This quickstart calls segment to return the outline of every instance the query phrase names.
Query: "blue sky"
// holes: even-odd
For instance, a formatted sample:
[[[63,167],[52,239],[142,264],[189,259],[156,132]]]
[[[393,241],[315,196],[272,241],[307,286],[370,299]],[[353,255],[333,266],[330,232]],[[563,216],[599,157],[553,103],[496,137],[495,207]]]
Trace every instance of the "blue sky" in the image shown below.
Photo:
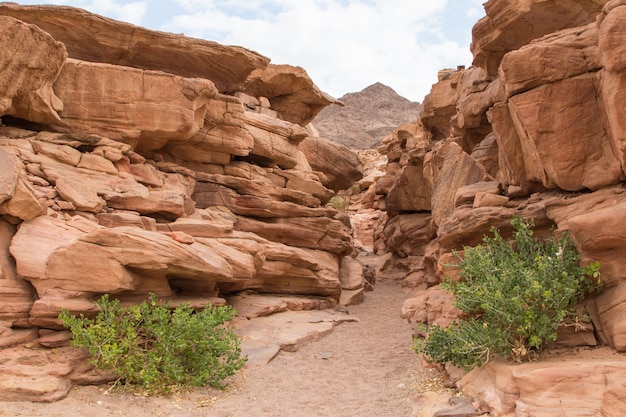
[[[159,0],[147,1],[99,0],[15,1],[21,4],[60,4],[78,7],[109,17],[153,29],[212,40],[223,44],[243,46],[271,58],[273,63],[302,66],[321,89],[335,97],[360,90],[376,82],[382,82],[411,100],[421,101],[436,81],[438,70],[463,65],[470,66],[472,58],[469,49],[472,27],[484,14],[482,4],[485,0],[225,0]]]

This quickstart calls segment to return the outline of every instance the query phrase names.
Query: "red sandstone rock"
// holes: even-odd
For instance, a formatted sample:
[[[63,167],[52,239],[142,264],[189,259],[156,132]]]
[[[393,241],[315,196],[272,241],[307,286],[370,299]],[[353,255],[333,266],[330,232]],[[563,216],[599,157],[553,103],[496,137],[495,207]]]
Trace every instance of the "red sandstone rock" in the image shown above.
[[[43,123],[55,122],[59,120],[58,112],[63,111],[63,104],[53,91],[52,86],[62,67],[67,57],[65,47],[39,28],[7,16],[0,16],[0,32],[3,42],[0,54],[0,84],[2,88],[0,92],[0,115],[11,115],[34,122]]]
[[[249,50],[240,47],[226,46],[213,42],[180,35],[154,31],[99,16],[78,8],[54,6],[27,6],[5,3],[0,6],[0,15],[12,16],[23,21],[36,25],[64,44],[70,58],[92,62],[97,62],[143,69],[162,71],[188,78],[201,78],[213,81],[221,92],[234,92],[240,89],[248,76],[253,70],[267,67],[269,59]]]
[[[145,151],[159,149],[172,140],[186,140],[198,133],[204,122],[204,118],[208,104],[217,93],[213,83],[207,80],[186,78],[159,72],[99,63],[92,63],[70,59],[65,64],[53,87],[64,104],[60,122],[54,125],[54,129],[65,132],[77,132],[100,135],[129,144],[138,150]]]
[[[279,116],[286,121],[304,126],[311,122],[322,109],[330,104],[342,104],[317,88],[303,68],[289,65],[277,65],[271,64],[266,67],[253,71],[246,81],[243,90],[252,96],[268,98],[272,109],[278,112]]]
[[[346,147],[321,138],[308,137],[300,143],[299,148],[303,153],[311,167],[315,171],[323,172],[328,180],[325,184],[326,187],[337,192],[341,190],[347,190],[363,177],[362,167],[357,154]]]
[[[585,0],[539,1],[525,0],[514,2],[503,0],[489,0],[484,6],[487,16],[480,20],[474,27],[472,31],[472,43],[471,47],[474,57],[473,65],[481,67],[493,75],[497,74],[502,57],[509,51],[518,49],[533,40],[562,29],[582,26],[593,22],[607,0]]]
[[[493,414],[502,416],[529,415],[540,417],[559,415],[598,415],[617,416],[623,412],[623,404],[616,403],[614,399],[626,395],[623,381],[626,376],[626,359],[602,350],[596,354],[591,353],[578,355],[571,358],[536,361],[522,364],[507,364],[495,360],[482,367],[474,370],[461,379],[460,384],[461,389]]]

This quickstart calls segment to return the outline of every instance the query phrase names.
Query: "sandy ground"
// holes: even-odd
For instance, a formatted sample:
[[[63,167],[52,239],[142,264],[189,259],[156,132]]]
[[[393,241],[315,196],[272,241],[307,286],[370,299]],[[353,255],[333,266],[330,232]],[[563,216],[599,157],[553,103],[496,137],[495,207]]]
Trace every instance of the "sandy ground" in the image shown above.
[[[196,416],[247,417],[313,417],[335,416],[384,417],[418,416],[419,412],[419,392],[442,389],[439,374],[432,369],[422,367],[418,356],[411,349],[412,326],[404,322],[399,315],[400,304],[407,296],[402,294],[397,282],[383,281],[377,284],[375,291],[367,293],[363,304],[348,307],[351,314],[361,319],[356,323],[344,323],[335,328],[332,333],[293,352],[282,352],[265,367],[240,371],[231,381],[229,390],[197,389],[170,397],[145,397],[117,391],[106,393],[107,387],[88,386],[75,388],[66,399],[50,404],[25,402],[0,403],[0,416],[43,416],[84,417],[124,416],[143,417],[151,416],[186,417]]]

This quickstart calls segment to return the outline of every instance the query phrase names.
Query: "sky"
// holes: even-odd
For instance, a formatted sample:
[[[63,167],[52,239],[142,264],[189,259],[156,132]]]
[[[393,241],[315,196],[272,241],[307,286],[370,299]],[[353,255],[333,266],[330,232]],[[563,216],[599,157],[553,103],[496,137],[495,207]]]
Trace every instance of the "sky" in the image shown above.
[[[484,14],[482,3],[486,0],[163,0],[141,1],[109,0],[78,0],[22,1],[12,0],[20,4],[59,4],[79,7],[98,14],[151,29],[186,35],[250,49],[270,58],[274,64],[287,64],[303,67],[318,87],[336,99],[350,92],[357,92],[378,81],[391,87],[399,94],[411,100],[421,102],[437,79],[437,73],[440,69],[471,65],[472,57],[469,47],[472,27]]]

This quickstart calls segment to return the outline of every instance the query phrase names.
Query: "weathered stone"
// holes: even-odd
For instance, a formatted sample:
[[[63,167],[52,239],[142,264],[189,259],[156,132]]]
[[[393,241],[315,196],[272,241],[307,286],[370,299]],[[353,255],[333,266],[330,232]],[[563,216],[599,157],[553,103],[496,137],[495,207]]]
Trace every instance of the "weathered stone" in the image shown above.
[[[593,75],[586,74],[541,86],[525,93],[519,94],[509,99],[509,108],[518,134],[521,140],[521,146],[525,161],[527,180],[540,182],[547,188],[557,187],[569,191],[578,191],[586,188],[594,190],[615,184],[623,179],[624,175],[619,162],[614,155],[604,129],[602,114],[596,100],[597,92]]]
[[[224,206],[234,213],[243,216],[261,218],[300,217],[321,217],[326,216],[327,210],[323,208],[312,208],[306,207],[287,201],[276,201],[269,198],[265,198],[249,195],[241,195],[229,188],[216,184],[201,182],[197,182],[192,198],[198,208],[205,208],[215,206]]]
[[[622,116],[626,110],[626,62],[624,58],[624,43],[626,39],[626,34],[623,23],[626,18],[626,8],[624,4],[619,7],[620,3],[616,3],[614,8],[606,7],[600,22],[599,39],[599,47],[601,59],[605,69],[600,75],[600,91],[602,95],[603,112],[606,116],[608,128],[607,133],[614,151],[623,168],[626,167],[626,127]],[[613,7],[614,2],[610,2],[606,5]]]
[[[180,35],[150,30],[90,13],[78,8],[54,6],[28,6],[6,3],[0,6],[0,15],[12,16],[20,20],[36,25],[64,44],[67,49],[69,57],[85,61],[106,63],[115,65],[162,71],[188,78],[201,78],[213,81],[221,92],[232,92],[240,90],[248,76],[253,70],[267,67],[269,59],[245,48],[233,46],[225,46],[218,43]]]
[[[487,192],[477,192],[473,204],[473,208],[486,207],[503,207],[507,205],[510,199],[506,196],[501,195]]]
[[[295,352],[301,347],[329,333],[337,325],[343,322],[358,321],[355,317],[342,313],[326,310],[324,311],[289,311],[265,317],[260,317],[250,320],[235,320],[234,322],[237,334],[242,338],[242,353],[249,356],[247,367],[264,366],[281,350],[289,352]],[[266,349],[270,350],[273,354],[267,354]]]
[[[469,148],[480,142],[491,132],[491,127],[486,117],[486,112],[494,103],[504,99],[500,79],[487,75],[485,71],[478,67],[472,67],[469,69],[460,71],[459,79],[455,89],[456,95],[456,114],[451,118],[450,123],[454,130],[455,135],[463,134],[468,142]]]
[[[207,80],[184,78],[160,72],[68,59],[54,85],[55,90],[64,103],[61,123],[54,124],[55,129],[65,132],[78,131],[102,135],[131,145],[141,151],[159,149],[171,140],[185,140],[197,133],[202,126],[207,105],[217,92],[213,84]],[[91,90],[91,94],[84,93]]]
[[[306,158],[313,170],[323,172],[329,180],[323,185],[337,192],[341,190],[347,190],[363,177],[362,167],[357,154],[346,147],[329,141],[322,138],[316,138],[308,137],[300,143],[299,149],[305,154]]]
[[[458,81],[458,73],[456,76],[451,70],[446,76],[437,83],[433,85],[429,94],[424,98],[420,114],[420,118],[424,126],[432,135],[432,140],[441,140],[447,138],[450,134],[450,119],[455,115],[456,93],[456,85]]]
[[[266,316],[287,311],[296,311],[325,310],[333,307],[334,303],[330,300],[322,298],[282,295],[259,294],[244,292],[228,298],[228,303],[236,309],[238,317],[244,317],[247,319]]]
[[[487,16],[483,18],[473,27],[471,49],[474,57],[473,64],[486,70],[489,74],[496,75],[502,58],[507,52],[518,49],[533,40],[562,29],[571,28],[585,25],[593,22],[607,0],[580,0],[544,1],[524,0],[516,2],[512,2],[504,0],[490,0],[483,5]]]
[[[402,168],[395,178],[395,184],[388,190],[386,202],[387,211],[390,217],[396,216],[405,213],[429,211],[431,207],[432,192],[431,185],[428,180],[424,177],[422,163],[415,165],[408,165]]]
[[[455,197],[455,208],[464,204],[473,204],[478,193],[482,193],[499,194],[500,190],[499,185],[497,181],[483,181],[461,187],[457,190]]]
[[[6,151],[5,148],[0,147],[0,205],[11,199],[15,194],[21,172],[23,171],[23,165],[18,158]]]
[[[339,221],[324,217],[294,217],[267,219],[263,221],[240,217],[235,225],[235,230],[251,232],[271,241],[287,244],[291,246],[322,250],[342,256],[349,254],[352,250],[350,233],[347,227]]]
[[[543,417],[558,415],[605,415],[618,416],[623,410],[623,404],[619,405],[613,402],[614,396],[625,396],[626,392],[623,382],[626,377],[626,359],[602,349],[596,354],[582,353],[566,360],[557,358],[520,364],[509,364],[498,361],[494,361],[474,370],[461,379],[459,383],[465,394],[474,398],[485,409],[496,415],[528,415]]]
[[[71,177],[61,178],[56,180],[55,188],[59,195],[68,202],[72,203],[73,207],[77,210],[92,212],[97,213],[102,209],[104,201],[98,196],[97,189],[91,186],[91,183],[82,181]]]
[[[488,174],[493,178],[497,178],[500,170],[500,165],[499,163],[500,155],[497,139],[495,134],[491,131],[472,151],[470,156],[484,167]],[[490,128],[493,129],[493,128],[490,123]]]
[[[9,247],[12,239],[15,233],[15,228],[4,221],[0,220],[0,302],[3,306],[0,312],[0,321],[6,322],[11,325],[25,326],[28,320],[29,312],[35,297],[34,291],[30,285],[16,274],[15,264],[9,252]],[[3,333],[2,338],[5,337]]]
[[[254,147],[254,139],[245,128],[244,108],[241,102],[234,97],[220,94],[211,100],[207,107],[203,125],[197,134],[184,141],[170,142],[161,152],[167,153],[180,160],[207,163],[215,163],[227,165],[231,162],[231,156],[248,156]]]
[[[404,301],[401,311],[401,316],[415,323],[435,324],[442,327],[446,327],[459,317],[461,313],[454,305],[454,296],[437,285],[429,288],[426,290],[417,292],[413,297]]]
[[[0,54],[0,66],[3,70],[0,74],[0,84],[3,88],[0,92],[0,115],[8,115],[38,123],[48,123],[58,121],[59,117],[58,113],[63,109],[63,103],[54,93],[52,86],[62,67],[67,57],[65,47],[39,28],[7,16],[0,16],[0,31],[2,35],[3,43]]]
[[[585,26],[572,28],[557,32],[536,40],[518,50],[512,51],[504,55],[499,71],[507,96],[510,97],[521,92],[530,90],[541,85],[573,77],[582,74],[599,70],[601,66],[598,45],[598,30],[595,22]]]
[[[458,145],[454,142],[449,142],[444,145],[440,151],[444,162],[436,177],[432,197],[432,214],[434,223],[438,225],[442,222],[444,218],[451,214],[454,208],[455,198],[458,189],[463,186],[482,181],[489,180],[488,175],[482,166],[480,165]]]
[[[85,383],[100,384],[115,380],[112,374],[104,372],[96,372],[88,362],[89,356],[86,351],[70,348],[62,348],[54,350],[14,348],[0,350],[0,359],[2,363],[0,370],[0,400],[5,401],[19,401],[52,402],[66,397],[74,382],[81,381]]]
[[[319,89],[312,81],[303,68],[289,65],[279,65],[271,64],[264,68],[253,71],[244,85],[244,92],[256,97],[262,96],[269,99],[272,109],[278,112],[281,119],[304,126],[311,122],[322,109],[330,104],[342,104]]]
[[[44,213],[45,209],[39,200],[37,194],[28,180],[22,163],[12,156],[7,154],[0,147],[0,162],[7,163],[0,168],[0,180],[5,179],[7,182],[0,187],[0,215],[6,214],[22,220],[29,220]]]
[[[494,131],[498,145],[499,167],[499,174],[498,178],[501,184],[507,188],[512,187],[519,187],[522,193],[527,192],[530,187],[528,179],[533,177],[526,174],[526,163],[528,160],[528,167],[532,170],[536,165],[532,164],[531,155],[525,158],[522,148],[522,141],[517,131],[509,110],[508,104],[498,103],[491,108],[487,113],[490,122]]]
[[[402,257],[411,256],[420,256],[424,254],[425,247],[434,236],[434,232],[431,215],[426,213],[417,213],[397,216],[389,220],[385,226],[384,231],[384,235],[387,246],[395,253]]]
[[[363,289],[364,282],[363,273],[363,267],[358,261],[353,258],[346,256],[341,260],[340,277],[342,292],[345,290],[356,290]]]
[[[246,128],[249,133],[254,139],[254,145],[250,153],[254,157],[260,158],[259,165],[266,165],[270,166],[275,164],[284,169],[294,168],[298,163],[298,150],[297,146],[307,135],[306,130],[300,126],[286,122],[257,113],[245,112]]]

